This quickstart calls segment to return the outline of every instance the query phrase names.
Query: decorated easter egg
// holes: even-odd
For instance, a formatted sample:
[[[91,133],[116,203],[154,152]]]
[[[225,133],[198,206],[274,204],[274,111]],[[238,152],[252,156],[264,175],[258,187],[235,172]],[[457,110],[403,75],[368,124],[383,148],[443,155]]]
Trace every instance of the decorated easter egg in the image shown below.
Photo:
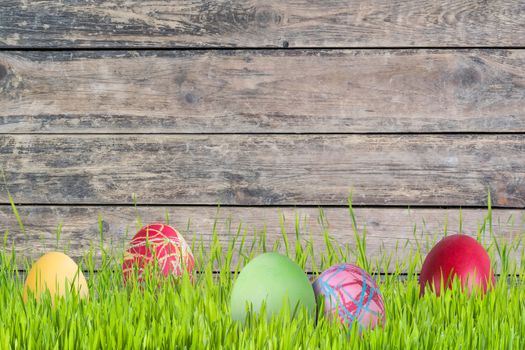
[[[56,297],[65,297],[73,288],[79,297],[88,299],[88,288],[86,280],[82,272],[77,265],[71,258],[64,254],[59,252],[51,252],[44,255],[35,262],[28,274],[25,283],[23,291],[23,301],[27,302],[30,293],[35,297],[37,301],[40,300],[42,294],[48,290],[53,301]]]
[[[148,225],[139,230],[131,241],[129,250],[125,251],[123,265],[124,281],[126,282],[136,273],[140,283],[143,279],[143,272],[147,267],[153,272],[160,272],[159,276],[166,276],[173,275],[180,278],[186,270],[191,276],[194,266],[194,258],[190,248],[180,233],[172,227],[164,224],[157,223]]]
[[[332,319],[337,319],[343,324],[350,327],[357,321],[360,330],[373,328],[379,324],[385,324],[385,309],[383,300],[377,285],[370,275],[364,270],[357,266],[351,264],[343,263],[331,267],[322,273],[313,284],[316,297],[324,299],[324,313],[327,318]]]
[[[263,302],[268,320],[274,315],[278,315],[286,304],[292,311],[306,308],[309,314],[314,317],[316,309],[315,296],[311,285],[304,271],[294,262],[287,257],[276,253],[265,253],[258,256],[248,263],[239,274],[233,288],[231,296],[231,315],[234,320],[245,321],[249,309],[259,316]]]
[[[454,278],[459,278],[462,288],[470,294],[474,289],[478,289],[485,293],[490,286],[494,285],[494,275],[492,271],[490,259],[483,246],[470,236],[462,234],[456,234],[444,238],[434,246],[425,258],[420,275],[420,294],[423,295],[427,285],[439,296],[442,282],[444,287],[451,289]]]

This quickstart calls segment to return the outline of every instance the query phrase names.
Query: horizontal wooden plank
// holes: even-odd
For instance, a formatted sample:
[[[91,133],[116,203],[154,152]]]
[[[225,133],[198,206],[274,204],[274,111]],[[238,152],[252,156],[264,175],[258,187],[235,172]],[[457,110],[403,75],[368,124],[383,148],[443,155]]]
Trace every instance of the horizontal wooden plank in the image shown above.
[[[324,231],[328,232],[334,247],[349,248],[353,257],[355,252],[355,240],[348,208],[328,208],[324,210],[325,220],[319,220],[319,210],[314,208],[248,208],[178,207],[84,207],[23,206],[18,208],[27,235],[22,233],[10,207],[0,206],[0,233],[8,229],[7,241],[9,250],[13,242],[18,261],[33,260],[50,250],[65,250],[78,261],[93,245],[95,262],[99,263],[101,258],[99,225],[98,216],[102,219],[104,247],[110,255],[118,259],[139,226],[137,216],[143,224],[151,222],[165,222],[167,212],[171,224],[179,229],[188,241],[202,241],[206,249],[210,248],[214,223],[220,244],[225,247],[232,242],[239,228],[242,235],[246,232],[246,244],[248,248],[266,230],[268,250],[277,242],[281,242],[279,250],[284,251],[282,236],[283,226],[293,248],[295,244],[295,220],[299,221],[300,239],[304,245],[308,240],[314,243],[315,254],[318,259],[325,250]],[[355,208],[359,234],[366,226],[367,238],[367,256],[372,262],[380,260],[382,256],[392,256],[391,269],[415,252],[419,243],[424,254],[433,240],[442,237],[445,231],[449,233],[464,232],[475,236],[487,215],[486,210],[464,209],[460,215],[460,210],[428,209],[389,209]],[[525,210],[493,210],[493,233],[500,243],[515,241],[525,233]],[[492,242],[488,231],[483,235],[485,243]],[[56,230],[61,224],[61,235],[57,242]],[[237,249],[234,261],[239,257]],[[512,252],[513,258],[518,253]]]
[[[415,50],[339,50],[307,51],[230,51],[48,52],[2,52],[0,58],[0,133],[218,133],[285,133],[318,132],[353,133],[402,132],[525,132],[525,50],[461,50],[457,51]]]
[[[58,3],[47,1],[3,0],[0,5],[0,47],[246,47],[314,47],[325,46],[336,47],[411,46],[525,46],[525,8],[522,1],[508,0],[477,1],[465,0],[418,0],[404,1],[378,0],[356,1],[322,0],[240,0],[222,1],[200,0],[152,1],[131,0],[127,1],[70,1]]]
[[[495,205],[503,207],[525,207],[525,136],[519,135],[117,135],[0,135],[0,163],[5,171],[8,187],[17,203],[75,204],[131,204],[133,192],[142,204],[160,204],[299,205],[344,205],[349,192],[353,189],[355,205],[398,205],[485,206],[489,190]],[[0,203],[8,203],[7,193],[3,183],[0,187]]]

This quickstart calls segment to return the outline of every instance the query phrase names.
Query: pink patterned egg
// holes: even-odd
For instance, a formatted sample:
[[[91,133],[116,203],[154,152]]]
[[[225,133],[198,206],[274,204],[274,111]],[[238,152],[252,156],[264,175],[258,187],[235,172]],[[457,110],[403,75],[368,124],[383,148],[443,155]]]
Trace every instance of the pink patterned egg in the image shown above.
[[[182,276],[184,270],[188,271],[190,278],[194,265],[194,257],[188,245],[180,233],[172,227],[164,224],[151,224],[144,227],[135,235],[131,241],[131,247],[125,252],[123,264],[124,282],[127,282],[133,275],[135,269],[137,269],[139,283],[143,280],[142,275],[146,267],[155,268],[155,262],[158,269],[163,276],[174,275],[178,277]]]
[[[376,283],[368,273],[359,267],[351,264],[339,264],[331,267],[322,273],[313,285],[316,297],[324,296],[324,312],[326,317],[331,318],[338,317],[341,323],[351,326],[354,321],[358,321],[359,330],[374,328],[377,324],[384,324],[385,320],[385,309],[382,297]]]

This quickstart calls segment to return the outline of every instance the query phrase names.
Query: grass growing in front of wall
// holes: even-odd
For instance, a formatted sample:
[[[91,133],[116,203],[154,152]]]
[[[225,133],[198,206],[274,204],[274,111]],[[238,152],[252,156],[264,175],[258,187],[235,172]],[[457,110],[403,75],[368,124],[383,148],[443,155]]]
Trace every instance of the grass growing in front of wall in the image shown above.
[[[87,272],[90,295],[89,301],[80,301],[73,297],[58,300],[53,308],[49,297],[38,303],[33,300],[26,304],[22,302],[23,275],[17,269],[27,269],[29,265],[17,266],[10,246],[5,243],[0,258],[0,348],[41,349],[126,349],[130,348],[171,349],[237,348],[242,349],[344,349],[525,349],[525,263],[520,236],[512,242],[498,242],[493,238],[490,208],[484,225],[475,233],[479,239],[483,238],[493,262],[501,266],[501,273],[509,278],[498,278],[496,287],[484,297],[476,296],[469,297],[456,290],[437,298],[429,293],[420,299],[417,274],[429,242],[419,242],[403,262],[394,265],[387,255],[376,261],[368,261],[366,251],[366,232],[357,232],[356,219],[350,205],[349,212],[357,244],[345,247],[335,244],[326,230],[324,253],[314,253],[313,242],[300,232],[284,233],[278,246],[267,247],[265,233],[259,233],[253,241],[253,233],[238,231],[226,246],[220,244],[216,231],[208,248],[201,242],[192,242],[199,272],[193,284],[186,275],[181,281],[170,280],[166,282],[151,281],[141,288],[122,285],[121,259],[112,257],[102,249],[102,265],[95,271],[94,257],[98,244],[85,256],[81,264]],[[229,317],[229,299],[235,276],[231,271],[239,271],[242,265],[262,251],[276,249],[285,252],[302,267],[314,266],[314,275],[335,263],[342,262],[356,263],[372,272],[384,271],[388,265],[395,266],[393,274],[376,276],[386,305],[387,321],[384,327],[358,334],[357,327],[349,330],[326,321],[321,315],[314,321],[301,312],[291,320],[287,311],[272,320],[251,318],[245,326],[234,322]],[[6,233],[4,243],[10,236]]]

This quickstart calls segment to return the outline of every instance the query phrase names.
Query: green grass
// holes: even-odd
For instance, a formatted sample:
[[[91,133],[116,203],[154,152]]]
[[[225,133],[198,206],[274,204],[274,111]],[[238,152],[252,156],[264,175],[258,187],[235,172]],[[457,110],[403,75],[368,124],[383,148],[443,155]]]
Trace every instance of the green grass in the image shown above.
[[[349,205],[351,221],[357,243],[341,246],[331,239],[328,229],[324,232],[325,246],[320,254],[314,247],[310,235],[300,233],[298,217],[295,233],[283,232],[281,241],[268,248],[265,233],[260,231],[252,240],[253,233],[231,228],[236,233],[227,246],[222,246],[215,231],[209,248],[204,248],[203,242],[194,241],[192,246],[200,272],[192,283],[186,275],[181,281],[169,280],[158,285],[158,281],[151,281],[141,288],[134,286],[124,287],[120,269],[121,259],[99,248],[105,236],[100,224],[100,242],[94,242],[81,263],[86,272],[90,291],[89,301],[81,301],[73,297],[58,300],[53,308],[49,296],[39,303],[32,300],[25,305],[22,301],[23,275],[17,269],[27,269],[29,262],[19,266],[10,244],[8,231],[4,236],[4,248],[0,256],[0,348],[41,349],[125,349],[129,348],[168,349],[184,348],[193,349],[213,348],[266,349],[344,349],[525,349],[525,311],[524,258],[520,237],[510,242],[497,242],[493,234],[490,207],[484,224],[475,233],[479,239],[484,238],[490,255],[505,277],[499,278],[496,287],[484,297],[465,295],[456,290],[437,298],[429,293],[420,299],[417,276],[425,251],[434,241],[420,239],[414,230],[415,247],[407,258],[395,264],[388,254],[373,262],[366,258],[366,232],[358,232],[354,212]],[[244,325],[232,321],[229,316],[229,299],[235,275],[229,271],[237,271],[258,253],[277,249],[286,253],[303,268],[311,266],[316,274],[336,262],[357,263],[373,272],[384,271],[389,266],[395,266],[393,274],[376,276],[386,304],[387,321],[384,327],[358,334],[356,326],[350,331],[321,317],[314,321],[301,312],[291,320],[288,311],[271,320],[253,317]],[[102,253],[101,265],[95,267],[95,252]],[[327,221],[321,210],[320,222]],[[57,229],[57,244],[60,237],[60,225]],[[446,228],[450,233],[456,228]]]

